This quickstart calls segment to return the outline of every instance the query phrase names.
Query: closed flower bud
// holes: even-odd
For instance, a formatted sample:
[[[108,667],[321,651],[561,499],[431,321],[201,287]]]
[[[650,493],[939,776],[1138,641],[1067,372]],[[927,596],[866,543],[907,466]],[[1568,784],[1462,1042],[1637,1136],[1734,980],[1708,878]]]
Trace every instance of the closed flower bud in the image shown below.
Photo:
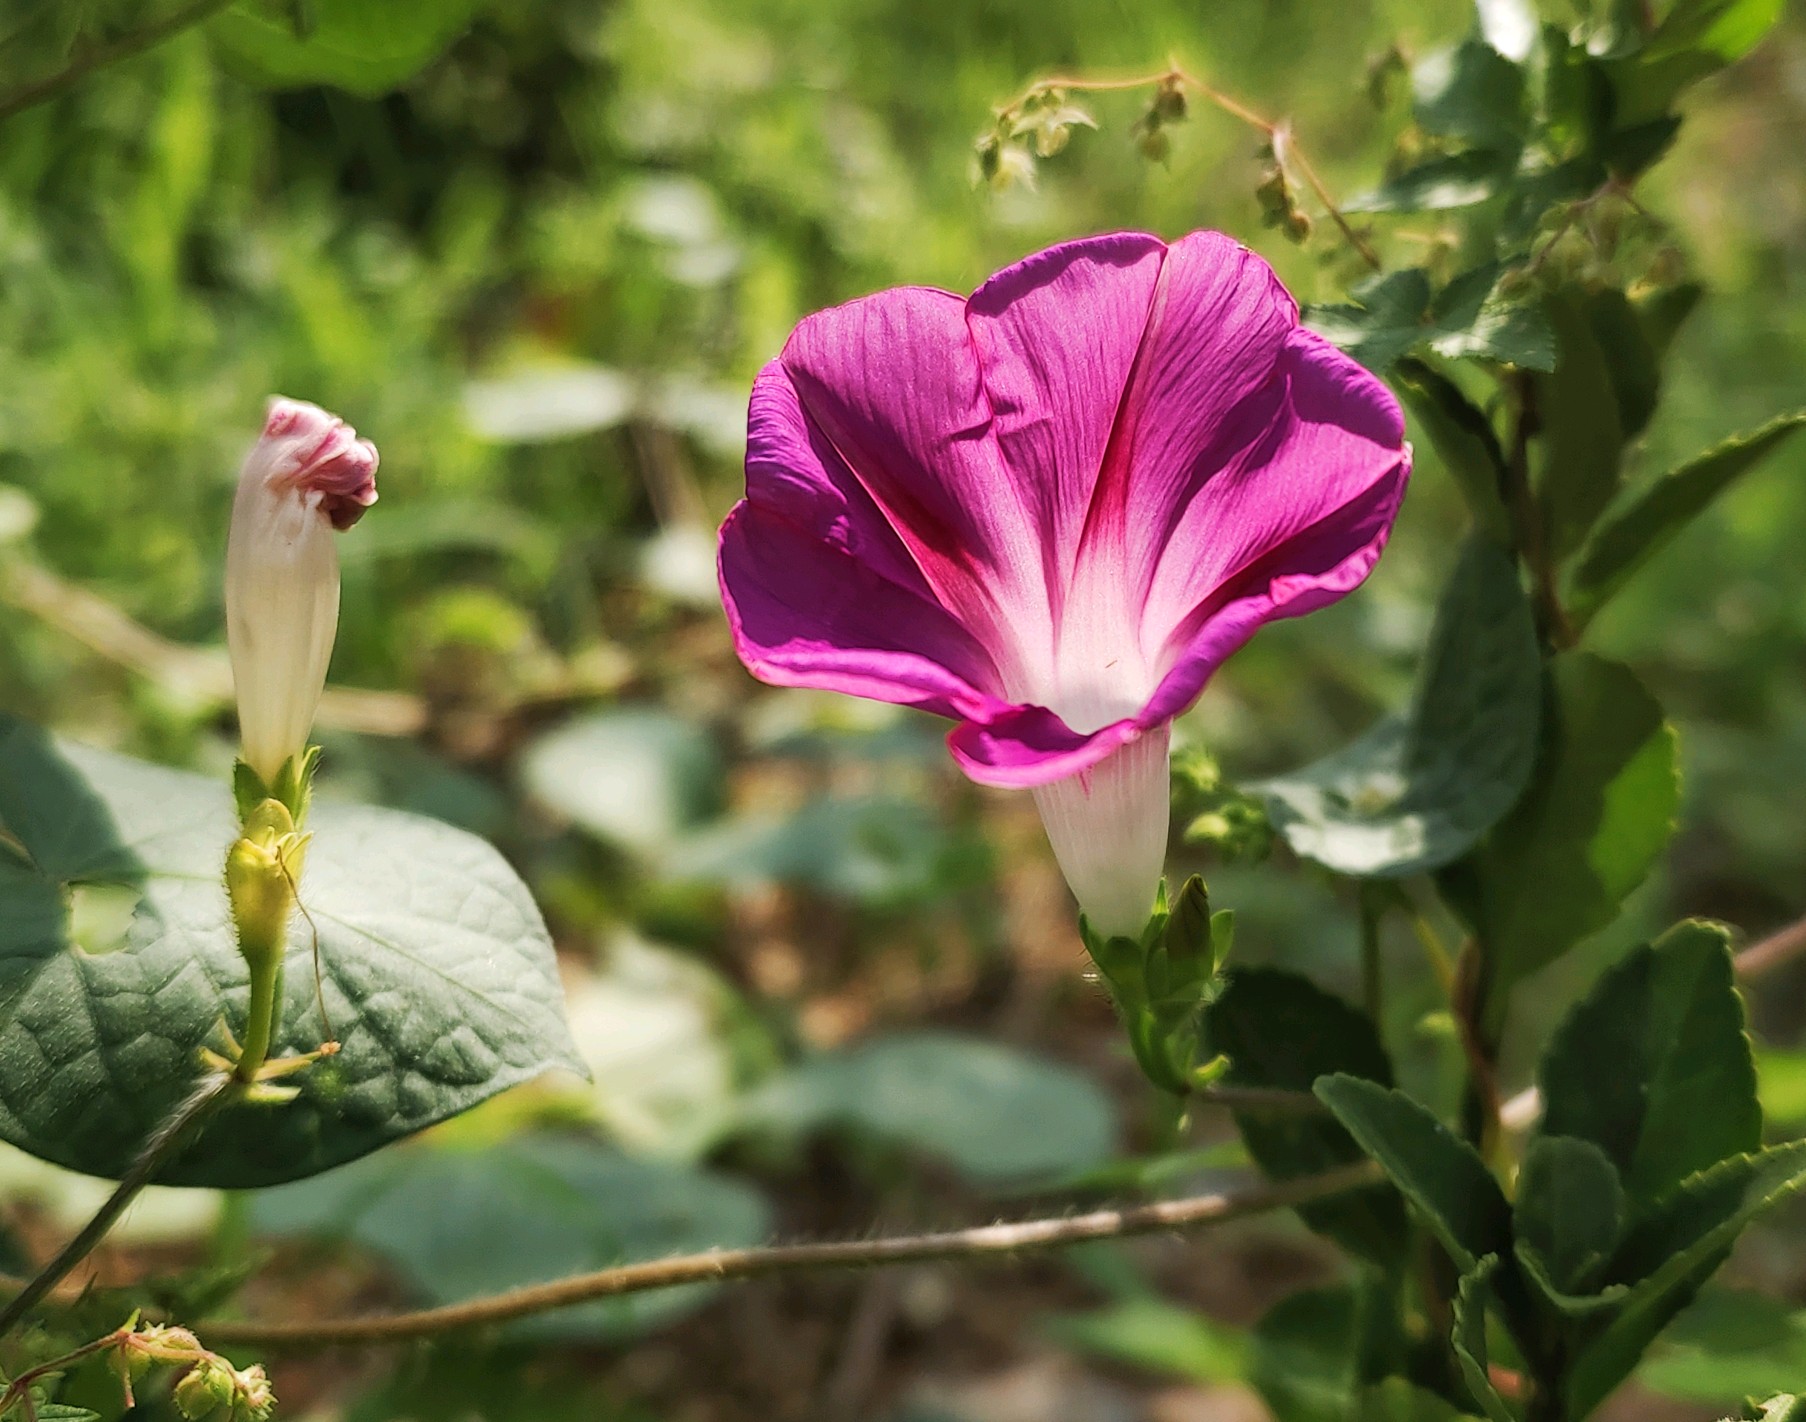
[[[175,1385],[173,1399],[179,1412],[191,1422],[265,1422],[274,1410],[275,1396],[262,1366],[254,1365],[241,1371],[233,1368],[223,1359],[210,1355],[198,1363]]]
[[[287,759],[304,753],[323,686],[337,628],[340,582],[334,531],[348,529],[376,499],[377,451],[341,420],[314,405],[277,397],[271,402],[263,434],[245,461],[234,503],[228,545],[225,594],[227,629],[239,716],[243,761],[268,785],[273,784]]]

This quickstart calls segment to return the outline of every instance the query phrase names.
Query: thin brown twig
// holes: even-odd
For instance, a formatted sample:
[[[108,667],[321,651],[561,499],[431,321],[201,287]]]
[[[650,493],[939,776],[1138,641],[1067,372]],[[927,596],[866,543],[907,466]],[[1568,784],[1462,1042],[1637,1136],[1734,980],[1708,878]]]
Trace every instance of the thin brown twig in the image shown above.
[[[162,19],[103,43],[91,44],[81,49],[63,69],[0,98],[0,122],[57,96],[96,70],[143,53],[186,29],[201,23],[227,8],[233,0],[193,0]]]
[[[1806,916],[1802,916],[1738,952],[1734,959],[1735,974],[1743,981],[1755,980],[1778,969],[1806,953]]]
[[[394,1315],[261,1323],[216,1322],[207,1327],[209,1337],[221,1343],[310,1347],[393,1342],[497,1323],[600,1299],[694,1283],[715,1283],[827,1268],[869,1268],[938,1260],[973,1260],[1069,1246],[1087,1242],[1201,1227],[1317,1201],[1377,1183],[1383,1177],[1375,1163],[1362,1161],[1314,1176],[1257,1186],[1240,1192],[1220,1192],[1126,1208],[933,1233],[868,1240],[721,1250],[613,1267],[453,1305]]]

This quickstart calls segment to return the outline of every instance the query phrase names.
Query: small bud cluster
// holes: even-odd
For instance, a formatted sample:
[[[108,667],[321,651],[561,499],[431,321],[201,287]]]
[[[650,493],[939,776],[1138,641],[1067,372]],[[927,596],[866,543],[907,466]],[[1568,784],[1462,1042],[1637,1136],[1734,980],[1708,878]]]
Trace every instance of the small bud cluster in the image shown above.
[[[225,1359],[210,1354],[190,1370],[175,1386],[173,1400],[177,1409],[188,1422],[266,1422],[273,1412],[275,1397],[262,1365],[255,1365],[243,1370],[234,1369]]]
[[[114,1359],[128,1412],[136,1409],[135,1388],[158,1366],[188,1368],[173,1389],[172,1398],[179,1413],[190,1422],[267,1422],[277,1402],[270,1382],[261,1364],[238,1370],[228,1360],[204,1347],[192,1331],[180,1326],[138,1323],[135,1315],[126,1325],[99,1343]]]
[[[1259,863],[1271,852],[1276,834],[1265,805],[1259,798],[1241,791],[1225,779],[1215,758],[1201,749],[1192,748],[1174,754],[1173,782],[1180,815],[1189,817],[1181,836],[1186,844],[1209,847],[1228,863]]]
[[[1301,244],[1308,240],[1313,228],[1312,220],[1300,205],[1297,190],[1286,168],[1286,151],[1289,135],[1282,124],[1275,129],[1264,153],[1267,163],[1256,191],[1263,225],[1280,231],[1292,242]]]
[[[1171,154],[1170,126],[1188,118],[1188,105],[1182,79],[1175,73],[1160,82],[1146,109],[1132,127],[1131,134],[1139,152],[1150,161],[1165,163]]]
[[[1032,188],[1035,178],[1035,159],[1053,157],[1067,148],[1074,127],[1097,128],[1095,121],[1087,111],[1071,101],[1066,89],[1053,85],[1037,86],[1020,99],[998,111],[993,126],[977,139],[972,174],[974,184],[1001,188],[1019,184]]]

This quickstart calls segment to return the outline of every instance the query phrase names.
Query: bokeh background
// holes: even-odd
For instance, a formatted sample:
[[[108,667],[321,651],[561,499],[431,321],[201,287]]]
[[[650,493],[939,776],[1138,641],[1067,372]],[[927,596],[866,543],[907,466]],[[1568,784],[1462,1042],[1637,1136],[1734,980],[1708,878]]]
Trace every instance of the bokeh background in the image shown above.
[[[1376,60],[1423,54],[1471,27],[1461,0],[495,0],[417,0],[445,13],[445,52],[387,93],[287,82],[241,33],[193,32],[0,125],[0,704],[83,739],[226,774],[233,753],[219,581],[235,469],[273,390],[326,404],[380,445],[382,503],[345,543],[345,615],[319,737],[328,749],[321,791],[434,814],[494,839],[534,886],[562,953],[577,1034],[597,1079],[540,1083],[366,1166],[253,1199],[175,1192],[147,1199],[100,1267],[120,1279],[155,1265],[254,1272],[250,1303],[300,1316],[471,1293],[620,1257],[773,1237],[850,1237],[1206,1183],[1238,1162],[1220,1122],[1172,1120],[1139,1084],[1101,991],[1087,981],[1067,898],[1026,797],[979,791],[957,777],[927,717],[753,682],[734,661],[714,592],[713,529],[737,495],[748,382],[807,311],[897,282],[965,288],[1047,242],[1109,228],[1222,228],[1262,250],[1304,300],[1338,298],[1352,272],[1326,227],[1302,248],[1259,226],[1257,134],[1221,114],[1195,109],[1164,165],[1139,158],[1129,132],[1143,99],[1110,95],[1033,188],[974,189],[971,144],[995,105],[1047,73],[1156,72],[1171,56],[1267,113],[1286,115],[1335,192],[1374,183],[1409,103]],[[894,1419],[898,1422],[1253,1422],[1265,1415],[1248,1379],[1277,1365],[1244,1332],[1273,1299],[1335,1267],[1301,1228],[1273,1219],[1197,1239],[1092,1249],[1016,1267],[804,1279],[583,1309],[479,1345],[282,1365],[285,1416],[329,1419]],[[1681,835],[1622,923],[1526,998],[1531,1028],[1627,935],[1696,912],[1758,934],[1806,909],[1806,446],[1790,446],[1699,522],[1611,607],[1596,644],[1638,668],[1680,725],[1686,781]],[[1656,470],[1806,395],[1806,17],[1795,11],[1762,51],[1693,95],[1678,148],[1640,191],[1713,294],[1683,333],[1642,467]],[[1319,617],[1269,630],[1219,676],[1180,734],[1239,781],[1316,759],[1403,698],[1464,514],[1427,454],[1391,548],[1365,592]],[[1806,1384],[1806,1325],[1789,1312],[1698,1315],[1650,1366],[1623,1416],[1713,1417],[1744,1392]],[[1354,906],[1281,852],[1259,863],[1176,844],[1240,920],[1237,951],[1354,985]],[[1771,1123],[1806,1121],[1800,976],[1767,982],[1757,1004]],[[13,1234],[50,1239],[93,1204],[95,1186],[0,1156]],[[1391,944],[1393,1037],[1432,1069],[1453,1050],[1433,989],[1405,941]],[[1806,1303],[1806,1228],[1783,1214],[1747,1239],[1731,1278]],[[32,79],[53,5],[0,5],[0,89]]]

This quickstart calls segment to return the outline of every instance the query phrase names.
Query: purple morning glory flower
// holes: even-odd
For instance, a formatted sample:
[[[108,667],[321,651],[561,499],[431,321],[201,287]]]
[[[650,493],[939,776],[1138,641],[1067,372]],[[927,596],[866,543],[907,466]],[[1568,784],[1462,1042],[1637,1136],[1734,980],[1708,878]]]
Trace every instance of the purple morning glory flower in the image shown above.
[[[1265,262],[1226,236],[1201,231],[1170,245],[1146,234],[1118,233],[1059,245],[1004,269],[967,298],[923,287],[889,290],[806,318],[753,385],[745,496],[721,529],[720,581],[737,652],[756,677],[920,707],[957,720],[948,742],[957,763],[980,783],[1033,788],[1060,865],[1096,930],[1137,934],[1152,906],[1166,851],[1168,723],[1196,700],[1214,670],[1265,622],[1322,608],[1356,587],[1376,563],[1402,498],[1411,462],[1398,404],[1379,381],[1298,322],[1296,305]]]

